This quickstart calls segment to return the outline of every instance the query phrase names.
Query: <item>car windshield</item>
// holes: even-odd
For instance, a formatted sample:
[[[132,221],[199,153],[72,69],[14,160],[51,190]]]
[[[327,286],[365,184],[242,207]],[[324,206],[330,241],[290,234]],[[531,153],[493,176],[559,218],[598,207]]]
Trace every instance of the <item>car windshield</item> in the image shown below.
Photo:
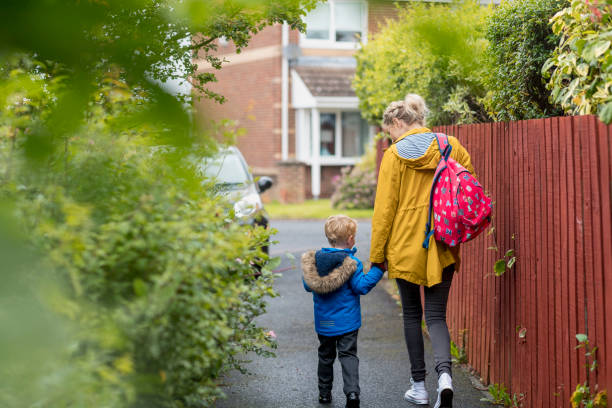
[[[236,154],[226,153],[220,156],[204,160],[200,168],[206,178],[214,179],[217,185],[228,187],[239,186],[246,184],[249,180],[248,174],[240,158]]]

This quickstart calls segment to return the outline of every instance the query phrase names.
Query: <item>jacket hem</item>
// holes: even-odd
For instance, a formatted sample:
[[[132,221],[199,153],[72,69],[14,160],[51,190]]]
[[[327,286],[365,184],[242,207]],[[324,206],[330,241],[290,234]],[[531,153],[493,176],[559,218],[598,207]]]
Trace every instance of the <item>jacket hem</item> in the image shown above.
[[[388,275],[388,279],[402,279],[408,282],[422,286],[431,287],[442,282],[442,271],[447,267],[451,265],[457,263],[453,259],[442,263],[442,268],[440,272],[440,278],[430,281],[421,278],[414,275],[421,275],[413,272],[392,270],[393,269],[389,268]]]
[[[320,335],[328,337],[333,337],[343,335],[357,330],[361,328],[361,324],[349,329],[343,330],[336,332],[325,333],[315,328],[315,332]]]

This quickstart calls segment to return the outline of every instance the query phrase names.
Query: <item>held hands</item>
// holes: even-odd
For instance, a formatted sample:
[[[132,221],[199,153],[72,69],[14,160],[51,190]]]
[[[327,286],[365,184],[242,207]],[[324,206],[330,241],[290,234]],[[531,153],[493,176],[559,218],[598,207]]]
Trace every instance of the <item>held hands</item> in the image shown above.
[[[387,271],[388,267],[386,259],[385,261],[378,263],[373,263],[372,262],[371,267],[377,267],[383,271]]]

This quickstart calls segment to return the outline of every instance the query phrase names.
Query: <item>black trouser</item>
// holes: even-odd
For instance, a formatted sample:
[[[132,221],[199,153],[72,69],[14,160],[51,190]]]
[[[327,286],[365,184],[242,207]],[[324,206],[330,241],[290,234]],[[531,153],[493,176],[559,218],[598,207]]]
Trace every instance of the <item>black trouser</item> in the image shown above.
[[[450,338],[446,320],[446,308],[454,270],[454,264],[444,269],[442,282],[431,287],[424,287],[425,303],[425,318],[431,340],[438,377],[444,372],[451,374]],[[401,279],[396,279],[400,294],[403,312],[405,338],[408,350],[411,366],[411,375],[415,382],[424,381],[426,373],[424,354],[424,346],[421,325],[423,313],[420,292],[420,286]]]
[[[336,356],[336,349],[342,368],[342,372],[344,384],[343,390],[346,395],[352,392],[360,393],[359,382],[359,360],[357,356],[357,344],[358,330],[338,336],[329,337],[318,334],[320,344],[318,351],[318,378],[319,394],[324,395],[331,393],[333,381],[333,366]]]

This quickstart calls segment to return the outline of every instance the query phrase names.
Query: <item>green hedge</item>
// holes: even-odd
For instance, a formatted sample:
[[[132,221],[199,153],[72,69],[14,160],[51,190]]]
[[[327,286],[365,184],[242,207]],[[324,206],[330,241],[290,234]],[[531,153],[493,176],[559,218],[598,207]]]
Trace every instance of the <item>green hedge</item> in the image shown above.
[[[215,380],[228,368],[241,368],[237,355],[251,351],[269,356],[273,341],[252,320],[265,311],[264,297],[272,294],[270,265],[264,268],[261,279],[254,279],[254,266],[267,260],[260,248],[267,243],[268,231],[238,225],[221,201],[204,189],[195,192],[186,187],[178,172],[162,158],[133,150],[128,161],[96,154],[69,171],[74,174],[98,175],[98,187],[108,193],[93,202],[78,202],[65,187],[36,185],[30,177],[30,185],[7,183],[2,188],[4,202],[12,202],[30,246],[40,253],[49,278],[47,284],[36,291],[44,308],[55,310],[59,326],[70,327],[63,360],[53,362],[58,368],[72,375],[57,378],[57,384],[18,399],[13,394],[18,387],[0,393],[0,406],[31,406],[55,393],[63,396],[56,402],[44,406],[80,405],[79,401],[88,401],[86,406],[127,406],[194,407],[209,406],[220,394]],[[25,383],[37,384],[52,375],[43,368],[32,378],[20,378]],[[67,393],[77,366],[82,369],[81,387]],[[27,279],[36,282],[40,269],[27,269]],[[112,189],[105,187],[106,177],[123,180]],[[92,172],[92,162],[104,162],[105,171]],[[158,171],[168,176],[163,181],[155,177]],[[42,354],[51,361],[55,357]]]
[[[488,118],[482,102],[485,92],[482,82],[485,67],[483,57],[486,46],[484,35],[486,17],[490,14],[490,10],[474,1],[447,4],[426,4],[415,2],[398,5],[399,13],[398,19],[388,20],[378,33],[356,54],[357,67],[354,85],[356,93],[359,98],[362,115],[372,123],[380,123],[384,111],[390,102],[403,99],[407,93],[417,93],[424,97],[431,111],[428,122],[430,126],[459,123],[485,122]]]
[[[261,279],[254,279],[254,265],[264,262],[266,257],[260,249],[267,241],[268,231],[238,225],[222,202],[203,189],[196,193],[181,185],[181,178],[167,177],[165,182],[155,178],[155,169],[169,175],[177,172],[156,155],[132,152],[129,161],[106,158],[107,171],[99,171],[100,188],[106,190],[102,178],[121,178],[122,182],[96,202],[78,202],[62,187],[10,183],[3,186],[3,198],[12,202],[31,247],[38,250],[48,271],[50,286],[37,287],[44,306],[58,312],[60,324],[73,329],[68,333],[70,350],[64,349],[66,360],[54,362],[65,371],[84,365],[83,377],[88,379],[86,386],[71,393],[63,393],[61,387],[69,387],[70,377],[58,379],[59,392],[67,405],[89,400],[88,406],[103,406],[111,400],[110,406],[202,407],[210,405],[220,394],[215,381],[228,368],[241,368],[236,357],[241,353],[252,351],[269,356],[273,341],[252,320],[265,311],[264,296],[272,295],[270,265],[264,269]],[[13,390],[2,390],[0,401],[2,406],[30,406],[56,391],[51,386],[42,393],[28,395],[27,404],[11,404]],[[43,369],[33,378],[21,378],[25,382],[43,381],[50,373]],[[36,282],[39,269],[27,269],[27,278]],[[95,174],[79,166],[71,169],[71,173]],[[83,167],[91,166],[90,160],[83,160]],[[92,387],[101,391],[90,395]],[[60,403],[44,406],[65,406]]]
[[[568,0],[508,0],[494,7],[485,7],[473,2],[453,2],[449,4],[411,4],[399,7],[399,19],[387,21],[380,31],[356,54],[357,70],[354,84],[363,115],[372,123],[380,123],[385,108],[392,101],[402,99],[408,93],[417,93],[424,97],[430,108],[429,126],[493,121],[503,121],[563,115],[559,99],[549,99],[550,93],[542,76],[542,66],[551,57],[560,39],[561,27],[554,34],[549,19],[568,4]],[[602,80],[585,94],[603,94],[606,82]],[[603,16],[597,24],[603,27],[610,23],[601,4],[598,11]],[[602,73],[610,65],[601,61]],[[605,37],[608,30],[602,27],[599,32]],[[582,19],[588,18],[588,14],[581,12]],[[555,55],[568,54],[566,50]],[[580,112],[586,111],[583,103]],[[601,53],[601,59],[609,54]],[[545,71],[553,66],[552,61]],[[593,68],[593,76],[598,68]]]
[[[485,84],[488,92],[485,101],[489,113],[495,120],[504,121],[554,116],[562,114],[561,110],[549,101],[549,92],[541,75],[541,69],[545,62],[552,54],[559,40],[559,36],[554,34],[548,20],[567,4],[567,0],[510,0],[503,2],[497,7],[487,23],[486,34],[489,44],[487,50],[488,66]]]

